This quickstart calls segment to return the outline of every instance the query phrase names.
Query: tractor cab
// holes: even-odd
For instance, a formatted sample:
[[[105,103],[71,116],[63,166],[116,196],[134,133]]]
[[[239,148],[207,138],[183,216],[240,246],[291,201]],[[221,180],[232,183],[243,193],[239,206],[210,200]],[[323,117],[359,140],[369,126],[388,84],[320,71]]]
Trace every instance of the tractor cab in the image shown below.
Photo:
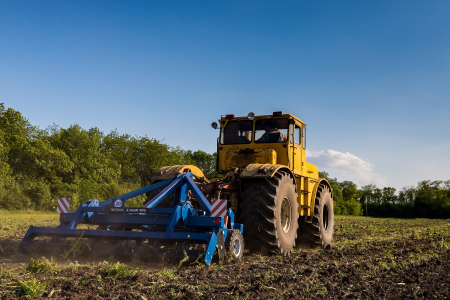
[[[247,117],[236,117],[232,114],[226,115],[219,120],[219,124],[213,122],[212,127],[216,129],[220,128],[220,134],[218,140],[218,173],[225,173],[235,167],[242,169],[251,164],[279,164],[287,166],[294,173],[302,175],[306,171],[304,162],[306,153],[306,125],[299,119],[292,115],[279,112],[275,112],[271,115],[265,115],[257,116],[253,113],[249,113]]]

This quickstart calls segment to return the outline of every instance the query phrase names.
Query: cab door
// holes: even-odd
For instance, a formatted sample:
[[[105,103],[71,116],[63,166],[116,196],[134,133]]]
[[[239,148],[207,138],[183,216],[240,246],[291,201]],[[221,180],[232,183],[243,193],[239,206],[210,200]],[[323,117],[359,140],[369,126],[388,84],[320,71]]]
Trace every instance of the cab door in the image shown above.
[[[299,206],[298,208],[299,216],[305,216],[306,211],[304,210],[307,200],[308,194],[304,193],[308,178],[302,177],[302,159],[303,153],[301,143],[301,131],[302,127],[298,124],[291,124],[290,129],[290,157],[292,157],[291,167],[296,176],[296,185],[298,197],[298,202]]]
[[[293,133],[294,137],[293,142],[294,140],[293,147],[293,155],[294,173],[298,174],[302,174],[302,159],[303,153],[301,145],[301,129],[300,125],[296,124],[294,124]]]
[[[295,167],[294,164],[294,160],[295,154],[294,156],[295,150],[294,146],[295,140],[295,126],[292,122],[289,127],[289,142],[288,155],[289,167],[293,172]]]

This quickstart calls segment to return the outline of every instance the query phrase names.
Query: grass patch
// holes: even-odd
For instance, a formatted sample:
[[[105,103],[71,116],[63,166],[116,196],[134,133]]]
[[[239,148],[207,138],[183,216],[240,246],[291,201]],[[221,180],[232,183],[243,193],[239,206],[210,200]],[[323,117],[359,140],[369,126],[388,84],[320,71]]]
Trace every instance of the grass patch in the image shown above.
[[[27,297],[28,298],[35,298],[40,296],[44,293],[45,293],[47,288],[46,284],[38,282],[35,278],[33,278],[26,281],[18,281],[18,286],[16,292],[18,295]]]
[[[31,258],[30,262],[26,265],[26,271],[32,273],[52,273],[58,270],[57,265],[53,262],[53,258],[52,257],[50,261],[44,257],[43,257],[39,259],[34,260],[36,259]]]
[[[18,271],[12,268],[7,266],[5,263],[1,263],[3,264],[0,264],[0,279],[5,278],[11,278],[15,276]]]
[[[131,277],[137,274],[139,270],[132,268],[130,268],[124,264],[119,262],[114,263],[116,264],[108,263],[106,263],[100,270],[103,275],[107,277],[123,278],[127,277]]]
[[[41,226],[47,226],[56,227],[59,223],[58,214],[54,213],[38,213],[26,214],[22,213],[7,213],[1,215],[0,230],[0,239],[8,239],[17,240],[22,239],[28,229],[30,225]]]
[[[177,280],[179,279],[179,276],[174,273],[175,272],[169,269],[163,269],[163,270],[157,273],[155,273],[156,276],[160,276],[164,277],[168,279]]]

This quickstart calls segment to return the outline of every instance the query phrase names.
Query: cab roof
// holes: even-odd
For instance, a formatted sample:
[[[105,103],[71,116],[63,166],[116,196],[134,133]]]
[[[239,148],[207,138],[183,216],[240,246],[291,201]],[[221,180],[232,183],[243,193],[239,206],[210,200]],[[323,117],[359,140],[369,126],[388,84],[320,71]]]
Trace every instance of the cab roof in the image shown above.
[[[305,126],[307,126],[305,123],[298,118],[293,115],[289,114],[279,114],[275,115],[275,113],[272,115],[256,115],[255,114],[254,119],[268,119],[272,118],[275,119],[284,118],[293,119],[297,122]],[[221,119],[218,121],[235,120],[239,120],[237,121],[244,120],[249,120],[249,116],[237,117],[233,117],[235,116],[230,114],[230,115],[221,116]]]

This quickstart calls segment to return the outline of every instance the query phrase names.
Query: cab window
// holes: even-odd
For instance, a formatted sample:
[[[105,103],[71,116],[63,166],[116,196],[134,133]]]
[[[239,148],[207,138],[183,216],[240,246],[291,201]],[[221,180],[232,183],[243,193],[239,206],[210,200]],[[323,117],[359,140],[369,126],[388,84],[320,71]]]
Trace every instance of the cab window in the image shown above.
[[[286,142],[287,140],[289,124],[288,119],[261,119],[256,121],[255,126],[255,143],[269,143]]]
[[[295,125],[295,142],[296,144],[301,145],[301,128],[299,126]]]
[[[246,144],[251,143],[253,127],[253,122],[249,120],[245,120],[243,121],[229,121],[225,128],[221,128],[220,138],[220,142],[222,145],[237,144]]]
[[[302,142],[303,146],[303,149],[306,149],[306,128],[307,127],[303,126],[303,135],[302,133],[303,140],[303,144]]]

